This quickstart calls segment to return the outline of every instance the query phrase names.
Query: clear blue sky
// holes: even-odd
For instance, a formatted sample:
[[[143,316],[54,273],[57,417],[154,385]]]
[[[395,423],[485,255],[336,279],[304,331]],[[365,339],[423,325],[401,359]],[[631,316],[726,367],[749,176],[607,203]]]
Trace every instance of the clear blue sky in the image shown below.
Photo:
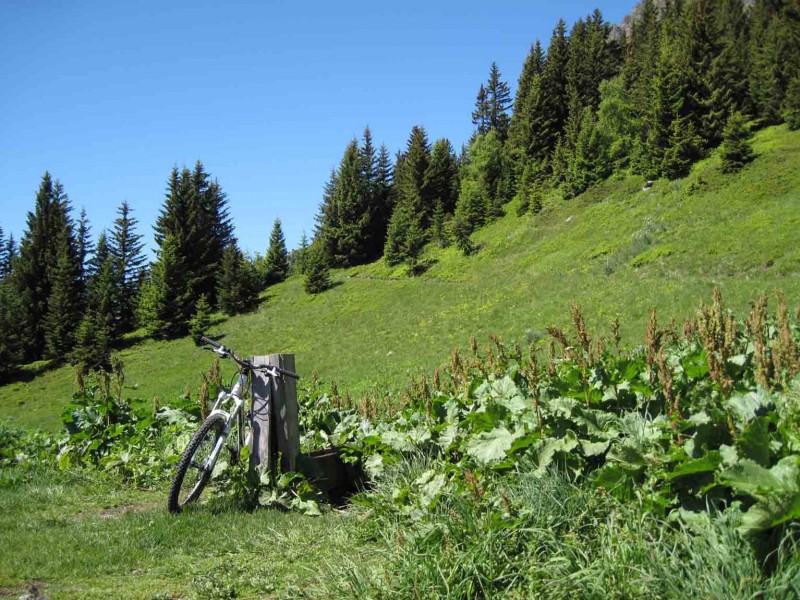
[[[88,2],[0,0],[0,225],[19,240],[44,170],[61,180],[77,212],[85,206],[95,235],[112,224],[116,207],[127,198],[150,246],[153,228],[171,166],[191,166],[200,158],[228,195],[237,235],[244,250],[265,253],[273,220],[280,216],[290,248],[297,244],[303,230],[311,234],[323,186],[349,140],[369,125],[378,144],[385,142],[392,153],[403,148],[412,125],[424,125],[431,141],[447,136],[457,148],[469,138],[474,97],[494,60],[513,89],[531,43],[540,37],[545,45],[559,16],[570,24],[599,6],[608,21],[619,22],[636,0],[511,1],[507,2],[410,0],[399,2],[184,1]]]

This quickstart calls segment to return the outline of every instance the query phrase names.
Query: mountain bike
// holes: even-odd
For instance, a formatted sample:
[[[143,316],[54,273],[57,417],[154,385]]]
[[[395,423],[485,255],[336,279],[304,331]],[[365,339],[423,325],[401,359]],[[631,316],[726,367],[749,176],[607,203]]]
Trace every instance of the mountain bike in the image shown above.
[[[250,444],[252,428],[250,424],[252,416],[249,410],[246,415],[244,395],[250,387],[250,375],[256,371],[266,372],[271,378],[286,376],[296,379],[300,378],[297,374],[276,366],[256,366],[240,357],[229,348],[205,336],[199,336],[200,341],[207,345],[222,358],[231,358],[237,365],[237,380],[230,392],[220,391],[212,410],[192,437],[177,464],[176,471],[171,484],[168,500],[168,510],[172,513],[178,513],[188,504],[197,500],[208,483],[223,448],[227,447],[231,455],[231,462],[237,461],[242,448]],[[236,431],[231,444],[226,443],[234,428]]]

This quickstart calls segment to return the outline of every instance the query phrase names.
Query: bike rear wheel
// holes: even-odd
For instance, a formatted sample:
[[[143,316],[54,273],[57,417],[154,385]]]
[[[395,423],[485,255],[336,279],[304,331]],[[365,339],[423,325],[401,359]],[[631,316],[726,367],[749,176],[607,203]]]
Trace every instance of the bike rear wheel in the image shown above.
[[[192,437],[176,467],[176,472],[170,488],[168,500],[168,510],[172,513],[179,513],[184,506],[198,499],[209,480],[215,464],[209,464],[210,456],[220,437],[224,436],[225,418],[220,414],[212,414],[202,424],[200,428]]]

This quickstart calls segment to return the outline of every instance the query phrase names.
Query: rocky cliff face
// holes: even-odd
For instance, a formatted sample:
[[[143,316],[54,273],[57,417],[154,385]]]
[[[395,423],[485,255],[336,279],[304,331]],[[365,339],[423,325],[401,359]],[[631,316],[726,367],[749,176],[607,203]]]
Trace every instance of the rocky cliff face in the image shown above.
[[[622,35],[626,37],[630,35],[632,29],[633,23],[640,19],[643,11],[644,0],[642,0],[634,7],[630,14],[623,19],[622,24],[618,26],[620,32],[612,32],[613,35],[622,37]],[[653,2],[659,11],[663,10],[669,0],[653,0]],[[743,5],[747,8],[752,7],[756,0],[742,0]]]

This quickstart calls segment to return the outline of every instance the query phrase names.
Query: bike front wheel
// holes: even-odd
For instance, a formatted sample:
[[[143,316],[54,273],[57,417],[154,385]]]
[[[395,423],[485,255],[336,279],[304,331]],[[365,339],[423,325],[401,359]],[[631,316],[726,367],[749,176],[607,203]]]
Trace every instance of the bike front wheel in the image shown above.
[[[177,465],[170,489],[168,500],[168,510],[172,513],[179,513],[184,506],[194,501],[199,497],[209,480],[215,465],[209,461],[211,454],[219,439],[223,436],[226,422],[222,414],[213,414],[204,421],[199,429],[192,437]]]

